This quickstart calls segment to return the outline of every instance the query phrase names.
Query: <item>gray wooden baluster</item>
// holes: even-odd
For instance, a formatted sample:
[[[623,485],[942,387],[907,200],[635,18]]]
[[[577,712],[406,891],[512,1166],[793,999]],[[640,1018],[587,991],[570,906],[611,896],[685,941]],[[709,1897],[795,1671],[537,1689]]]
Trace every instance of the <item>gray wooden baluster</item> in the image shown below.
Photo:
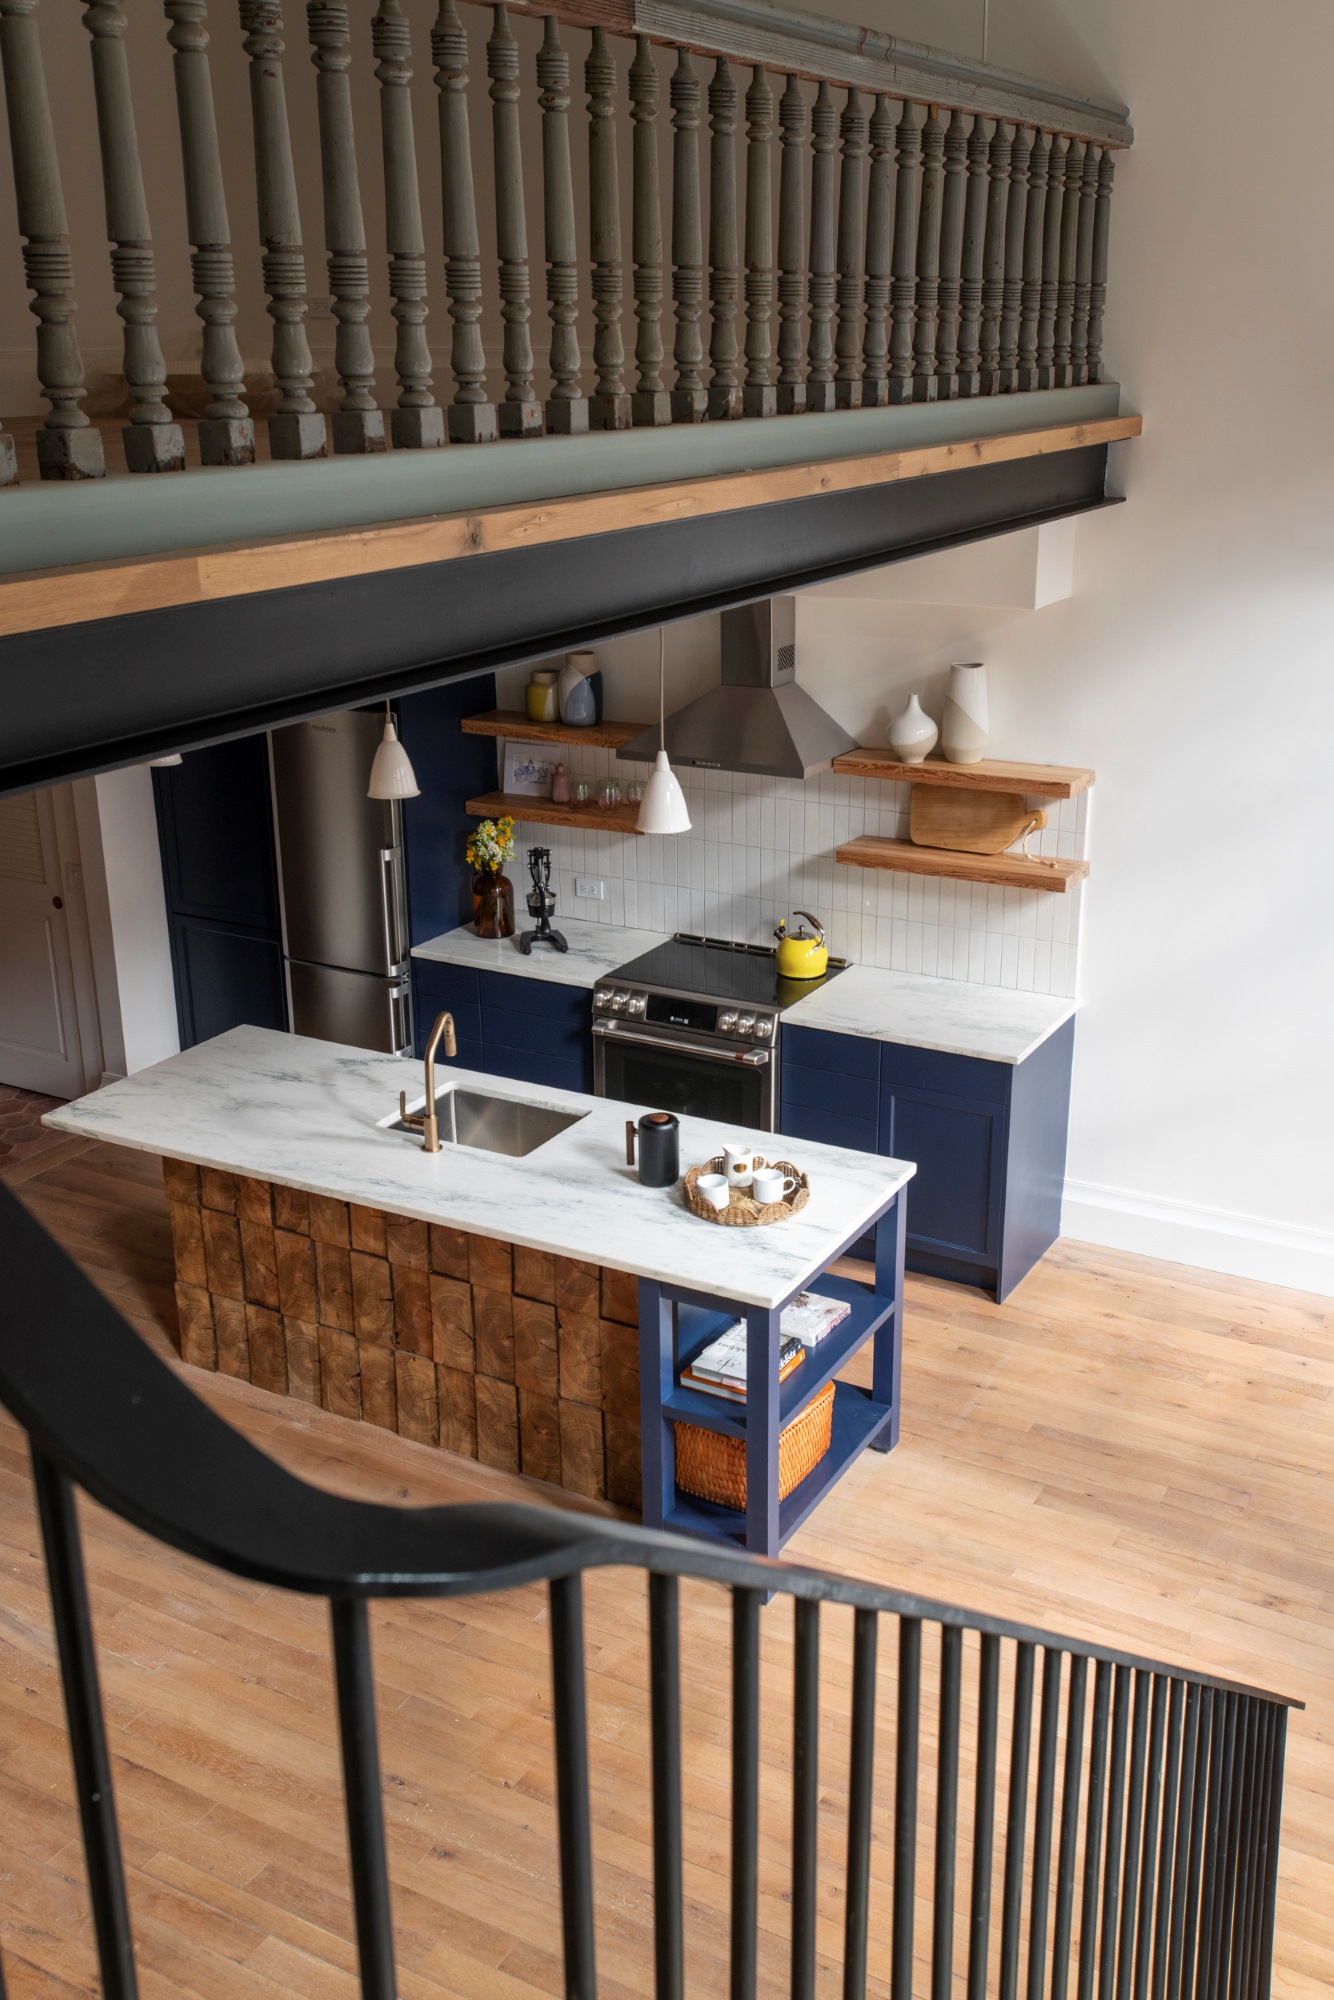
[[[210,398],[197,430],[201,461],[206,465],[250,464],[255,458],[254,426],[243,398],[244,366],[235,331],[237,311],[234,267],[212,88],[205,0],[165,0],[165,14],[171,25],[166,38],[173,51],[173,70],[184,175],[187,222],[192,251],[191,268],[197,315],[202,323],[201,376]]]
[[[961,399],[976,396],[980,389],[980,324],[983,262],[988,195],[989,126],[984,114],[975,115],[967,146],[967,173],[961,269],[958,392]]]
[[[442,0],[431,37],[438,101],[441,155],[443,231],[447,293],[452,323],[451,364],[456,389],[446,417],[450,440],[467,443],[492,442],[498,437],[497,411],[486,395],[486,364],[479,324],[482,312],[480,254],[471,156],[468,104],[468,43],[454,0]]]
[[[1102,351],[1107,278],[1110,218],[1115,168],[1114,156],[1110,148],[1104,148],[1100,162],[1095,210],[1092,252],[1087,360],[1087,381],[1094,384],[1102,381]]]
[[[536,58],[542,116],[544,218],[548,308],[552,328],[549,361],[553,387],[545,405],[546,430],[551,433],[568,435],[586,433],[589,427],[589,406],[581,385],[581,357],[577,332],[578,312],[577,246],[568,117],[571,98],[569,57],[561,43],[556,16],[546,15],[543,42]]]
[[[622,276],[615,92],[618,73],[605,30],[595,26],[584,72],[590,121],[589,132],[590,237],[595,331],[593,350],[596,381],[589,417],[595,428],[617,430],[630,428],[633,421],[632,400],[623,383],[624,351],[620,324],[622,312]]]
[[[1014,129],[1004,120],[996,120],[989,151],[989,181],[983,258],[979,371],[981,395],[997,394],[1000,387],[999,349],[1000,315],[1003,294],[1009,169]]]
[[[16,442],[10,434],[0,430],[0,490],[17,485],[19,481]]]
[[[389,284],[396,327],[395,370],[398,386],[397,406],[391,414],[391,440],[399,448],[440,447],[445,441],[445,419],[433,393],[432,357],[425,328],[428,315],[426,265],[410,87],[412,78],[410,27],[399,0],[382,0],[370,24],[379,90]]]
[[[807,105],[796,75],[789,75],[779,106],[780,156],[778,248],[778,308],[779,312],[777,406],[781,414],[800,414],[806,410],[806,388],[803,371],[804,349],[802,321],[807,298],[806,257],[804,218],[804,160],[808,128]]]
[[[812,114],[812,167],[809,272],[810,323],[808,345],[809,368],[806,389],[806,409],[812,412],[828,412],[835,408],[834,357],[832,330],[835,285],[834,254],[835,149],[839,118],[828,82],[820,81]]]
[[[131,400],[130,420],[122,432],[127,465],[132,472],[153,473],[184,470],[184,437],[166,404],[166,366],[157,332],[156,272],[124,41],[127,20],[114,0],[90,0],[81,17],[89,33],[107,230],[118,313],[123,323],[123,372]]]
[[[1051,155],[1050,135],[1039,129],[1036,133],[1029,163],[1029,186],[1024,228],[1023,267],[1018,335],[1017,387],[1021,392],[1038,389],[1037,345],[1042,283],[1042,269],[1049,166]]]
[[[501,434],[518,438],[543,434],[543,407],[536,394],[531,330],[530,286],[519,116],[519,53],[505,4],[493,7],[493,30],[486,46],[492,108],[494,182],[500,301],[503,326],[503,364],[506,380],[506,392],[497,409]]]
[[[870,163],[865,246],[865,322],[861,395],[862,407],[882,407],[888,403],[888,338],[887,329],[893,238],[893,204],[891,191],[895,128],[891,100],[877,96],[868,126]]]
[[[1045,390],[1055,385],[1054,347],[1067,142],[1062,135],[1053,135],[1050,148],[1046,207],[1044,223],[1042,269],[1037,338],[1036,389]]]
[[[737,93],[726,58],[718,57],[708,93],[710,126],[710,268],[709,293],[712,313],[708,415],[714,419],[740,418],[744,406],[739,380],[736,323],[739,288],[735,154]]]
[[[916,402],[925,402],[937,399],[936,348],[938,328],[941,209],[945,129],[934,106],[922,127],[922,179],[916,259],[917,273],[914,343],[915,359],[913,391]]]
[[[1013,392],[1018,387],[1019,326],[1023,284],[1024,250],[1030,164],[1034,134],[1030,128],[1020,126],[1016,130],[1011,153],[999,336],[999,390],[1003,393]]]
[[[938,318],[936,349],[937,396],[941,400],[952,400],[958,396],[959,334],[960,303],[966,176],[967,122],[962,111],[954,110],[945,134],[943,153],[943,187],[940,228]]]
[[[269,314],[273,322],[272,369],[280,393],[277,408],[268,421],[270,449],[273,458],[303,460],[325,456],[327,445],[326,423],[312,400],[313,366],[305,328],[307,305],[306,275],[282,67],[284,49],[282,13],[278,0],[240,0],[240,17],[249,72],[260,237],[263,243],[262,272]]]
[[[673,116],[672,291],[676,317],[673,356],[677,378],[670,397],[674,422],[699,422],[707,415],[708,397],[703,381],[704,352],[701,331],[704,291],[703,235],[701,214],[698,135],[701,119],[701,88],[689,50],[682,48],[670,83]]]
[[[1079,212],[1079,192],[1082,175],[1084,148],[1080,140],[1069,140],[1065,158],[1054,337],[1053,380],[1056,387],[1071,386],[1073,379],[1071,352]]]
[[[1073,384],[1079,385],[1088,381],[1087,361],[1092,269],[1092,245],[1100,150],[1090,143],[1085,146],[1080,187],[1071,347],[1071,372]]]
[[[75,308],[67,221],[35,13],[38,0],[0,0],[0,58],[3,68],[19,233],[24,237],[23,262],[31,309],[37,321],[36,368],[42,393],[51,406],[36,439],[40,477],[46,479],[83,479],[104,476],[105,466],[101,438],[82,407],[85,390],[84,367],[72,323]]]
[[[914,316],[916,296],[916,248],[921,170],[921,126],[913,104],[904,101],[896,132],[897,158],[890,348],[889,402],[895,406],[914,400]]]
[[[773,381],[773,347],[771,327],[773,309],[774,281],[772,234],[771,155],[774,128],[774,101],[763,66],[756,64],[746,96],[747,142],[745,233],[746,365],[742,410],[746,416],[767,417],[777,414],[777,391]]]
[[[349,12],[346,0],[307,0],[307,25],[315,65],[328,278],[335,322],[335,364],[342,392],[340,406],[331,419],[334,448],[338,454],[378,453],[386,450],[385,420],[375,400],[375,365],[368,325],[370,310],[369,274],[348,72],[352,61]]]
[[[865,182],[868,126],[859,91],[849,87],[840,121],[841,146],[837,251],[836,402],[841,409],[861,407],[864,296]]]
[[[662,426],[672,422],[671,401],[663,377],[664,352],[661,326],[663,294],[663,254],[657,128],[659,83],[648,37],[640,35],[629,74],[632,120],[632,221],[633,283],[637,324],[636,351],[637,383],[631,401],[635,425]]]

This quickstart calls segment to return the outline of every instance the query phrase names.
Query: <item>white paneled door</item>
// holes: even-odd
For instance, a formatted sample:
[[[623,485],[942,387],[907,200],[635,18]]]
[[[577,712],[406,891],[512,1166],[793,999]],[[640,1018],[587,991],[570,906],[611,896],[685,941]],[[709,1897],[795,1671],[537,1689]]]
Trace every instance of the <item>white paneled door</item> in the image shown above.
[[[68,922],[52,795],[45,791],[0,798],[0,1082],[64,1098],[81,1095],[85,1084],[77,1016]]]

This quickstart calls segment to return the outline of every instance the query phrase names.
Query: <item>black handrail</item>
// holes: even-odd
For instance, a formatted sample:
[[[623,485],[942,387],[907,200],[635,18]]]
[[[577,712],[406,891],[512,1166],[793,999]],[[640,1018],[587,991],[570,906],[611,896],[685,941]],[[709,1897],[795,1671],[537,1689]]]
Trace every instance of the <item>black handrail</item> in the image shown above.
[[[814,1985],[820,1603],[848,1605],[856,1611],[846,1887],[845,2000],[866,1990],[878,1616],[898,1618],[898,1692],[894,1768],[892,1992],[912,1996],[924,1624],[940,1627],[932,1992],[943,2000],[952,1985],[963,1634],[980,1635],[969,1935],[968,2000],[989,1994],[1002,1644],[1014,1646],[997,1991],[1014,1996],[1026,1959],[1030,2000],[1067,1993],[1075,1955],[1079,2000],[1123,1990],[1172,2000],[1264,1996],[1269,1990],[1286,1708],[1301,1704],[1253,1687],[865,1583],[572,1511],[497,1504],[403,1509],[344,1499],[304,1484],[232,1430],[137,1335],[9,1192],[0,1189],[0,1399],[29,1433],[105,1993],[130,1999],[136,1991],[129,1921],[72,1486],[159,1540],[234,1574],[329,1599],[362,1988],[374,2000],[393,2000],[395,1983],[367,1600],[496,1592],[543,1580],[550,1587],[557,1809],[567,1994],[595,1995],[595,1914],[580,1576],[592,1567],[633,1566],[650,1575],[649,1655],[653,1777],[656,1995],[677,2000],[684,1990],[678,1577],[712,1581],[733,1591],[732,1995],[754,1994],[757,1980],[760,1605],[773,1594],[796,1599],[791,1993],[809,1995]],[[1037,1650],[1044,1654],[1031,1833],[1028,1787]],[[1064,1775],[1058,1778],[1060,1696],[1064,1660],[1070,1660]],[[1078,1937],[1074,1920],[1081,1786],[1087,1786]],[[1082,1759],[1089,1660],[1095,1663],[1089,1760]],[[1047,1938],[1054,1837],[1055,1919]]]

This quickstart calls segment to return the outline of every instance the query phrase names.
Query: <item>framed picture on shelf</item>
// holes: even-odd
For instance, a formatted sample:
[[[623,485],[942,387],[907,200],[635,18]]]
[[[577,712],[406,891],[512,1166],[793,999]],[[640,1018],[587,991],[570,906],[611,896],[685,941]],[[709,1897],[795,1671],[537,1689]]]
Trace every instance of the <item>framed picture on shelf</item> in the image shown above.
[[[505,794],[544,799],[550,799],[552,778],[561,753],[554,747],[505,739],[502,766],[502,789]]]

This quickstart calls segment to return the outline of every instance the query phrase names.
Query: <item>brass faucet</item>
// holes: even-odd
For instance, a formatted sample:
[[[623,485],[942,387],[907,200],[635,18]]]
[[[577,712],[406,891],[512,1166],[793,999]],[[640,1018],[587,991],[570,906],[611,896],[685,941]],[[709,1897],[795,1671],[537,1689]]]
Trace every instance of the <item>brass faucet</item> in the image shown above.
[[[425,1106],[422,1114],[409,1114],[406,1107],[406,1092],[400,1092],[401,1123],[410,1128],[423,1130],[423,1151],[434,1153],[441,1151],[435,1089],[435,1055],[443,1035],[446,1058],[457,1057],[457,1044],[454,1020],[451,1013],[446,1011],[437,1016],[425,1052]]]

